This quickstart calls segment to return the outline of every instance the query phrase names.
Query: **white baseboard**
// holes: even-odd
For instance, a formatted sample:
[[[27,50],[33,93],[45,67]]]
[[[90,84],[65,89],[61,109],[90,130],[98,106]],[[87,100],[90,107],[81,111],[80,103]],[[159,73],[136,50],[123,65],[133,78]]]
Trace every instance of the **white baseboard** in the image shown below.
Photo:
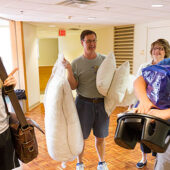
[[[29,111],[30,111],[36,107],[40,104],[40,101],[34,104],[29,107]]]

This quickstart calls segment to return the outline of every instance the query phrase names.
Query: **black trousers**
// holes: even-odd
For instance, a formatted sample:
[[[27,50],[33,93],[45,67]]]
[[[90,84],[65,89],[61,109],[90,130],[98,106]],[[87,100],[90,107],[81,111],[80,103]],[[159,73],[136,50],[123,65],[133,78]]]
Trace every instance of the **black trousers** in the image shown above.
[[[151,149],[146,146],[146,145],[142,143],[141,142],[140,147],[143,153],[151,153]],[[152,156],[156,156],[156,152],[152,152]]]
[[[20,166],[19,162],[15,153],[15,152],[12,141],[11,133],[9,127],[6,131],[1,134],[0,135],[0,170],[10,170],[12,169]]]

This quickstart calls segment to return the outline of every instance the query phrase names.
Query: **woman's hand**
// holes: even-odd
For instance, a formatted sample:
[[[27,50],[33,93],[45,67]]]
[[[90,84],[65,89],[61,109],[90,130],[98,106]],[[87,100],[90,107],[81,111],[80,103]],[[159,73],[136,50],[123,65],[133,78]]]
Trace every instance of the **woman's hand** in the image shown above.
[[[145,114],[143,113],[147,114],[151,108],[157,108],[149,99],[147,95],[146,88],[147,86],[145,81],[143,77],[141,76],[139,76],[134,82],[134,88],[135,94],[139,101],[139,105],[138,106],[135,110],[136,113],[141,113]]]
[[[137,110],[134,112],[138,113],[140,113],[147,114],[150,110],[152,108],[157,108],[149,99],[145,100],[147,99],[140,101],[139,105],[138,106],[135,110]]]
[[[16,84],[16,80],[13,76],[13,75],[18,69],[19,68],[15,68],[8,76],[6,80],[5,80],[3,85],[6,86],[8,86],[13,85],[15,88]]]

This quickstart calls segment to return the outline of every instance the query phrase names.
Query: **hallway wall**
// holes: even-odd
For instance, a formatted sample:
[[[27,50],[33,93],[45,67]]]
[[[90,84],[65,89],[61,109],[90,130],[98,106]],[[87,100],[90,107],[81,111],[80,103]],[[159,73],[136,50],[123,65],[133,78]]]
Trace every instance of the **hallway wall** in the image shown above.
[[[25,49],[26,59],[27,63],[26,64],[27,69],[28,84],[29,91],[28,89],[29,97],[29,106],[33,105],[39,101],[39,86],[38,65],[38,61],[37,57],[38,57],[36,49],[37,47],[36,42],[36,38],[58,38],[59,46],[59,52],[63,53],[70,62],[75,58],[82,54],[82,48],[80,42],[79,36],[81,31],[71,32],[66,32],[66,37],[58,37],[57,30],[49,32],[48,28],[47,30],[39,29],[27,23],[24,23]],[[151,23],[137,24],[135,25],[134,52],[134,65],[133,72],[135,75],[140,65],[141,64],[151,59],[149,53],[151,42],[159,38],[166,38],[170,41],[170,20],[168,21],[157,22]],[[97,51],[103,54],[107,54],[113,51],[113,26],[108,26],[106,27],[93,29],[96,31],[98,38],[97,47]]]
[[[38,43],[36,33],[36,27],[26,23],[23,23],[23,32],[24,36],[25,54],[26,68],[27,80],[27,86],[28,94],[27,98],[29,107],[30,109],[37,105],[40,101],[40,92],[39,81],[38,62]]]

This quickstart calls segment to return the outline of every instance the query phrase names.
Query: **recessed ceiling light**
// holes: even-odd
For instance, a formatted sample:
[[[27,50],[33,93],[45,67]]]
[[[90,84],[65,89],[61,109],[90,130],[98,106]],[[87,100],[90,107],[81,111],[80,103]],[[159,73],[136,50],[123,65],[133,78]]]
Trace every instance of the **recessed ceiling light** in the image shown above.
[[[68,16],[67,19],[72,19],[72,16]]]
[[[110,10],[111,7],[105,6],[107,7],[103,7],[107,10]]]
[[[87,7],[88,5],[87,4],[79,3],[75,3],[78,7],[83,8]]]
[[[21,9],[20,14],[23,14],[25,12],[22,10]]]
[[[165,5],[159,4],[153,4],[152,7],[159,8],[159,7],[163,7]]]
[[[97,18],[96,17],[88,17],[89,20],[93,20]]]

